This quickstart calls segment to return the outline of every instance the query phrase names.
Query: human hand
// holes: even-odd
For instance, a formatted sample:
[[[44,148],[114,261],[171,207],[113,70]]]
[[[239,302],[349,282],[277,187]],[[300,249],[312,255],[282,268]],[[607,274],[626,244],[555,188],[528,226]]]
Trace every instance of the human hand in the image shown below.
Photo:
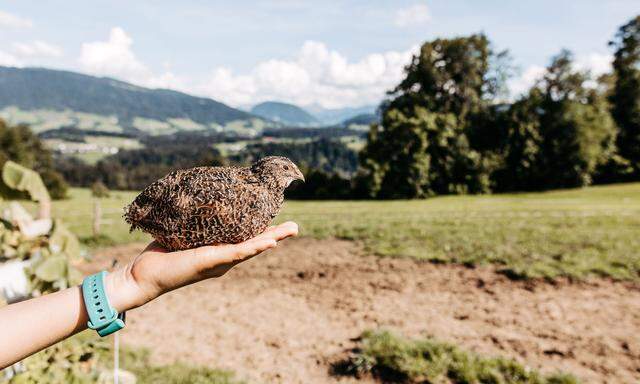
[[[107,275],[105,284],[110,303],[119,313],[142,305],[167,292],[205,279],[222,276],[234,266],[257,255],[266,250],[275,247],[278,241],[297,235],[298,231],[298,225],[292,222],[287,222],[277,226],[271,227],[261,234],[242,243],[213,246],[206,246],[183,251],[169,252],[154,241],[139,255],[132,260],[125,266],[112,272]]]

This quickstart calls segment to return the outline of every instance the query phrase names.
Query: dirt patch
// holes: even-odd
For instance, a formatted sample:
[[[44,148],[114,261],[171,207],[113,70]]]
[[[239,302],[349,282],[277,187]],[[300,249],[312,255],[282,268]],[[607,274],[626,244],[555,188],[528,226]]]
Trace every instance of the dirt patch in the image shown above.
[[[383,327],[408,336],[430,335],[481,353],[509,356],[546,372],[561,370],[571,372],[588,382],[626,383],[640,380],[640,286],[602,280],[586,283],[535,283],[513,282],[487,268],[470,269],[458,266],[438,265],[410,260],[365,256],[358,246],[347,241],[299,239],[283,243],[280,247],[238,267],[222,278],[197,284],[166,295],[142,308],[130,312],[122,339],[124,343],[151,348],[155,362],[184,361],[234,370],[242,377],[255,382],[278,383],[305,383],[356,382],[352,379],[331,377],[328,373],[329,363],[341,357],[354,344],[350,341],[366,329]],[[125,260],[139,252],[143,245],[132,245],[101,250],[91,268],[105,268],[113,257]]]

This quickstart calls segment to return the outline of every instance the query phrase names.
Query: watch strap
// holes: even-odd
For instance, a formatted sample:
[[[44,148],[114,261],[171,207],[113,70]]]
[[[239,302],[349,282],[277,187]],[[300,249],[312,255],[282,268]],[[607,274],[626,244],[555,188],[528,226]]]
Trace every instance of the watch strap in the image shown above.
[[[90,329],[96,330],[99,335],[103,337],[113,333],[125,327],[124,318],[124,314],[119,314],[110,304],[106,292],[104,284],[104,279],[107,274],[105,270],[85,278],[82,284],[82,294],[89,320],[87,324]]]

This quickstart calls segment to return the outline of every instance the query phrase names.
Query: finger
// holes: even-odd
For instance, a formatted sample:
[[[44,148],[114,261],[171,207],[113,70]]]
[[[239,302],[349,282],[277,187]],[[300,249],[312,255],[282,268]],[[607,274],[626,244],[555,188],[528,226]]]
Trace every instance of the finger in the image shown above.
[[[252,257],[268,249],[275,247],[278,241],[298,234],[298,227],[296,223],[291,222],[287,222],[267,230],[261,234],[244,242],[237,244],[231,244],[212,246],[205,246],[185,251],[177,252],[177,254],[190,258],[202,269],[208,269],[218,264],[227,263],[237,263]]]
[[[162,246],[156,241],[153,241],[147,245],[147,247],[142,251],[145,252],[149,251],[156,252],[166,253],[168,252],[167,249]]]
[[[261,235],[269,233],[273,231],[277,228],[278,228],[278,225],[274,225],[267,227],[264,231],[256,236],[256,237]]]
[[[213,251],[213,255],[204,255],[205,263],[220,262],[238,262],[254,256],[268,249],[275,247],[278,241],[282,240],[288,237],[295,236],[298,232],[298,225],[292,222],[287,222],[274,227],[253,238],[241,243],[218,246],[214,250],[208,249],[202,249],[203,252],[209,252]]]
[[[248,259],[268,249],[276,246],[277,242],[286,238],[297,235],[298,231],[298,225],[292,222],[288,222],[277,226],[272,229],[242,243],[235,245],[227,245],[223,251],[224,256],[235,261]]]
[[[277,241],[283,240],[288,237],[296,236],[298,233],[298,225],[293,222],[286,222],[268,229],[264,232],[251,239],[247,240],[248,241],[259,240],[265,238],[271,238]]]
[[[218,251],[214,257],[215,261],[213,262],[238,262],[254,256],[276,246],[277,242],[274,238],[267,237],[255,238],[242,243],[231,245],[226,245],[218,247]]]

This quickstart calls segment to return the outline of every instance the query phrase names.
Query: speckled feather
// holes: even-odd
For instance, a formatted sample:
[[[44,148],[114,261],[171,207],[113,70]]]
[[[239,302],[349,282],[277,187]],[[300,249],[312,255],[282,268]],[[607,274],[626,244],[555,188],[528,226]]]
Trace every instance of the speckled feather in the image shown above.
[[[271,156],[259,160],[250,167],[200,167],[172,172],[145,188],[125,210],[124,218],[131,226],[131,230],[139,229],[152,235],[161,245],[170,250],[181,250],[205,245],[237,243],[247,240],[263,232],[278,214],[284,199],[284,191],[294,179],[304,179],[301,172],[288,158]]]

